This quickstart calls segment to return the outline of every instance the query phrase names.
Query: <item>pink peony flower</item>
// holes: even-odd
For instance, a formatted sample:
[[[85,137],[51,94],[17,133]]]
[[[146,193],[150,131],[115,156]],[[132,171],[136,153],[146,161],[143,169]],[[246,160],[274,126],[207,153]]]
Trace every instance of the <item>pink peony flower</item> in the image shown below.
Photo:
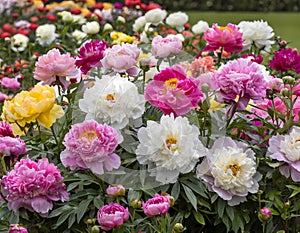
[[[5,77],[3,77],[0,81],[3,88],[15,91],[19,89],[21,84],[19,83],[17,79]]]
[[[108,44],[103,40],[91,40],[83,45],[80,49],[77,57],[75,63],[78,68],[79,66],[82,72],[82,73],[87,74],[88,72],[92,67],[101,66],[101,62],[100,61],[104,56],[104,50],[108,48]]]
[[[39,213],[42,217],[46,217],[48,213],[53,207],[53,201],[67,201],[69,197],[64,183],[62,183],[63,178],[60,173],[59,169],[53,164],[48,162],[47,158],[40,159],[37,163],[28,158],[27,159],[23,159],[15,164],[14,169],[2,177],[1,183],[2,187],[1,190],[3,195],[8,202],[8,208],[16,212],[19,208],[23,207],[31,211]]]
[[[27,150],[26,151],[26,146],[25,142],[21,139],[17,137],[17,138],[6,136],[2,137],[0,137],[0,154],[3,154],[9,156],[17,156],[23,154],[25,154]]]
[[[9,96],[8,96],[0,91],[0,103],[4,102],[5,100],[9,99]]]
[[[194,79],[195,78],[187,78],[187,77],[184,71],[179,65],[174,65],[176,66],[169,67],[163,70],[159,73],[155,75],[153,80],[147,84],[145,92],[145,99],[150,102],[153,106],[158,107],[166,114],[174,113],[175,116],[182,115],[190,111],[190,110],[198,107],[198,102],[203,96]]]
[[[220,67],[218,71],[214,73],[214,77],[219,88],[219,92],[217,95],[218,100],[221,102],[234,103],[238,96],[237,109],[245,109],[251,98],[255,103],[262,102],[266,94],[268,73],[266,72],[265,67],[257,63],[245,58],[238,58],[240,59],[233,60]]]
[[[14,137],[14,136],[11,125],[9,123],[2,121],[0,121],[0,137],[6,137],[4,136]]]
[[[152,41],[152,49],[151,51],[153,56],[157,57],[158,58],[164,58],[178,54],[182,49],[182,41],[179,39],[175,37],[168,37],[164,38],[161,36],[156,36]]]
[[[219,50],[222,46],[226,52],[238,52],[242,51],[243,47],[243,43],[242,32],[240,32],[237,26],[229,23],[227,26],[223,27],[218,26],[217,24],[213,24],[212,28],[210,28],[205,31],[203,39],[207,41],[209,43],[205,46],[204,51],[214,51]]]
[[[182,64],[181,65],[189,71],[190,71],[192,76],[196,78],[202,74],[210,72],[215,72],[215,68],[214,66],[215,64],[213,58],[210,56],[205,56],[207,57],[203,57],[195,58],[192,62],[191,64],[187,62],[185,62]]]
[[[103,230],[108,231],[112,229],[113,228],[121,226],[126,221],[127,221],[130,215],[127,207],[126,210],[124,207],[116,203],[111,203],[107,205],[106,205],[99,209],[97,216],[98,222]]]
[[[40,56],[37,61],[34,73],[34,79],[42,81],[44,85],[49,85],[55,82],[59,81],[65,90],[71,83],[67,78],[76,78],[80,75],[80,71],[76,68],[75,63],[75,59],[71,57],[70,53],[64,54],[60,54],[60,51],[55,48],[47,52],[47,54]]]
[[[61,153],[60,158],[64,166],[69,166],[73,171],[75,168],[86,169],[90,169],[94,172],[98,174],[104,174],[104,166],[108,171],[112,171],[113,168],[117,169],[120,165],[120,158],[117,154],[113,153],[117,146],[123,139],[114,128],[105,124],[104,125],[100,124],[93,120],[89,120],[81,123],[76,124],[72,126],[71,130],[67,133],[64,139],[64,144],[67,148]]]
[[[295,73],[300,73],[300,54],[299,54],[297,49],[287,48],[289,49],[282,49],[279,51],[275,51],[274,53],[274,57],[270,62],[270,67],[280,72],[292,70],[294,70],[297,72]]]
[[[110,48],[107,48],[104,52],[104,57],[101,61],[102,65],[105,70],[105,72],[109,72],[111,71],[121,73],[128,73],[128,74],[133,76],[137,75],[137,69],[136,67],[137,59],[140,53],[140,51],[137,46],[138,45],[133,44],[129,44],[125,43],[126,44],[118,45],[114,45]]]
[[[170,199],[166,196],[162,196],[158,194],[155,194],[154,197],[148,200],[144,203],[143,202],[142,207],[143,209],[145,214],[148,216],[163,215],[167,213],[170,207]]]
[[[109,185],[109,186],[106,190],[107,195],[111,197],[117,197],[124,196],[125,194],[125,188],[121,185]]]
[[[28,233],[27,229],[26,228],[21,226],[22,225],[16,224],[10,224],[9,230],[8,233]]]

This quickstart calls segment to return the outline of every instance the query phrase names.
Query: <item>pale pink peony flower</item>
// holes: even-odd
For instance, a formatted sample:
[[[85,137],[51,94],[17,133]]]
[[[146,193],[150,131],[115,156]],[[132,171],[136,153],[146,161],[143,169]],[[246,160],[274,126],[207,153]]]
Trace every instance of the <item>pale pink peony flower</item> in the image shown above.
[[[215,51],[220,49],[223,47],[226,52],[238,52],[242,51],[243,47],[243,43],[242,32],[240,32],[237,26],[229,23],[227,26],[223,27],[218,26],[217,24],[213,24],[212,28],[210,28],[205,31],[203,39],[207,41],[209,43],[205,46],[204,51]]]
[[[174,113],[175,116],[182,115],[190,111],[190,110],[198,107],[198,103],[203,96],[203,94],[198,87],[196,82],[195,82],[194,78],[187,78],[185,71],[178,65],[174,65],[176,66],[169,67],[163,70],[159,73],[155,75],[153,80],[147,84],[145,92],[145,99],[150,102],[153,106],[158,107],[166,114]]]
[[[24,227],[18,224],[10,224],[10,225],[8,233],[28,233],[27,229]]]
[[[237,105],[238,109],[245,109],[251,98],[255,103],[262,102],[266,95],[268,73],[265,71],[265,67],[250,60],[246,58],[241,58],[234,60],[230,61],[224,65],[221,66],[218,71],[213,74],[220,92],[217,93],[217,97],[220,102],[235,103],[236,98],[238,97]]]
[[[17,156],[23,154],[25,154],[27,150],[26,151],[26,146],[25,142],[21,139],[17,137],[3,136],[5,137],[0,137],[0,154],[3,154],[7,156]]]
[[[133,76],[137,75],[137,70],[136,65],[138,57],[140,53],[140,49],[136,46],[138,45],[125,43],[126,44],[118,45],[114,45],[110,48],[107,48],[104,52],[104,57],[101,61],[103,67],[105,71],[106,72],[110,72],[125,73],[125,72]]]
[[[125,188],[121,185],[109,185],[109,186],[106,190],[107,195],[111,197],[117,197],[124,196],[125,194]]]
[[[53,164],[48,162],[47,158],[40,159],[37,163],[28,158],[27,159],[23,159],[15,164],[14,169],[2,177],[1,184],[2,188],[1,189],[3,195],[8,202],[8,208],[16,212],[19,208],[23,207],[28,210],[37,212],[43,217],[47,217],[49,210],[53,209],[53,201],[66,201],[70,198],[66,191],[66,187],[64,183],[62,183],[63,178],[60,173],[59,169]]]
[[[158,58],[164,58],[176,55],[177,54],[182,51],[182,41],[179,39],[175,37],[168,37],[168,36],[164,38],[162,36],[158,35],[152,40],[152,49],[151,51],[153,56],[157,57]]]
[[[123,139],[114,128],[105,124],[104,125],[100,124],[93,120],[88,120],[74,125],[73,125],[69,132],[65,135],[64,142],[66,149],[61,153],[60,158],[62,162],[65,167],[70,167],[72,171],[77,168],[84,169],[91,169],[91,171],[100,174],[104,174],[104,167],[109,171],[119,168],[121,162],[119,156],[113,152],[120,142],[121,143]]]
[[[111,203],[109,204],[104,206],[100,208],[97,214],[98,223],[99,223],[102,230],[108,231],[112,229],[113,228],[118,227],[124,224],[128,219],[130,215],[128,209],[116,203]]]
[[[55,48],[51,50],[46,54],[41,56],[38,59],[34,73],[34,79],[42,81],[44,85],[49,85],[55,82],[60,82],[65,90],[71,83],[69,79],[71,78],[75,78],[77,79],[80,75],[80,71],[76,68],[75,63],[75,59],[71,57],[70,53],[65,54],[61,54],[58,49]]]
[[[167,196],[163,196],[158,194],[155,194],[154,197],[148,200],[144,203],[142,205],[144,212],[147,216],[150,216],[163,215],[167,213],[170,207],[170,200]]]
[[[3,88],[15,91],[19,89],[21,85],[18,81],[18,80],[13,78],[3,77],[0,81]]]
[[[5,100],[9,99],[9,96],[8,96],[0,91],[0,103],[4,102]]]
[[[14,136],[11,125],[8,123],[4,121],[0,121],[0,137],[6,137],[4,136],[14,137]]]

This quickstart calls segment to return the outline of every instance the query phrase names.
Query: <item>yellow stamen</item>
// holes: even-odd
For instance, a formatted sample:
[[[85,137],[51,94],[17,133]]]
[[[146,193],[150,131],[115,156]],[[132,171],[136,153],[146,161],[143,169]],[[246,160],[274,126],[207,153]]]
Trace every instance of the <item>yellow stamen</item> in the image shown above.
[[[173,89],[177,87],[178,79],[176,78],[171,78],[165,81],[165,83],[166,87],[169,88]]]
[[[227,26],[223,27],[219,27],[219,28],[221,31],[228,30],[232,33],[233,31],[233,29]]]
[[[231,170],[233,175],[236,176],[237,174],[241,169],[239,165],[235,163],[236,164],[231,164],[227,166],[227,170],[230,169]]]
[[[112,94],[107,94],[105,99],[108,101],[111,101],[112,102],[116,100],[116,94],[114,93]]]
[[[85,138],[89,140],[87,141],[91,141],[98,137],[96,132],[93,130],[88,130],[79,136],[81,137],[79,138],[85,137]]]

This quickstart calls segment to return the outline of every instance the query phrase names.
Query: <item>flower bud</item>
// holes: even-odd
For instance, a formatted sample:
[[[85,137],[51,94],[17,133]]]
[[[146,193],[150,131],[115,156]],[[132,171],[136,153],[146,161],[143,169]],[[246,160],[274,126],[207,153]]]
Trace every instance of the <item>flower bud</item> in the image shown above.
[[[93,226],[91,230],[91,233],[99,233],[100,231],[99,227],[97,226]]]
[[[178,233],[185,231],[184,230],[184,226],[180,223],[176,223],[174,227],[175,232]]]
[[[204,83],[201,87],[201,91],[204,93],[208,93],[210,90],[210,86],[208,84]]]
[[[261,221],[266,221],[271,218],[272,214],[272,212],[269,208],[265,207],[261,209],[259,215],[259,219],[260,217]]]
[[[141,208],[142,204],[140,200],[134,200],[130,202],[130,206],[135,209],[137,209]]]
[[[108,23],[106,23],[103,28],[104,33],[106,31],[112,31],[113,29],[112,25]]]
[[[139,62],[139,65],[142,70],[146,72],[147,71],[150,69],[151,65],[151,59],[149,58],[141,58]]]
[[[117,22],[124,24],[125,24],[126,21],[124,17],[120,16],[117,17]]]
[[[107,195],[110,197],[118,197],[125,196],[125,188],[121,185],[109,185],[109,186],[106,190]]]
[[[292,76],[284,76],[282,79],[285,85],[286,84],[294,84],[295,80]]]
[[[288,88],[282,88],[281,93],[283,96],[288,97],[289,96],[289,92]]]

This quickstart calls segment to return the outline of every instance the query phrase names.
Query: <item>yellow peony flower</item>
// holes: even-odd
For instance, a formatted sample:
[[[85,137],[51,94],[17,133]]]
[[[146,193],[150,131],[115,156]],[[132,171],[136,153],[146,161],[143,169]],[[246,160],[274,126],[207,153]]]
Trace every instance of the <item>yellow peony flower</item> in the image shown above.
[[[113,8],[113,4],[112,4],[108,2],[104,2],[103,5],[103,9],[105,10],[112,9]]]
[[[112,44],[116,44],[129,43],[133,43],[136,38],[137,37],[131,36],[130,36],[122,32],[113,31],[112,33],[111,31],[110,37],[113,39]]]
[[[47,85],[46,86],[36,85],[32,90],[28,91],[23,91],[19,93],[12,99],[4,101],[3,112],[1,117],[4,121],[12,123],[16,123],[23,127],[28,123],[35,122],[37,121],[39,125],[49,129],[56,120],[64,115],[64,112],[61,106],[55,104],[55,89]]]

